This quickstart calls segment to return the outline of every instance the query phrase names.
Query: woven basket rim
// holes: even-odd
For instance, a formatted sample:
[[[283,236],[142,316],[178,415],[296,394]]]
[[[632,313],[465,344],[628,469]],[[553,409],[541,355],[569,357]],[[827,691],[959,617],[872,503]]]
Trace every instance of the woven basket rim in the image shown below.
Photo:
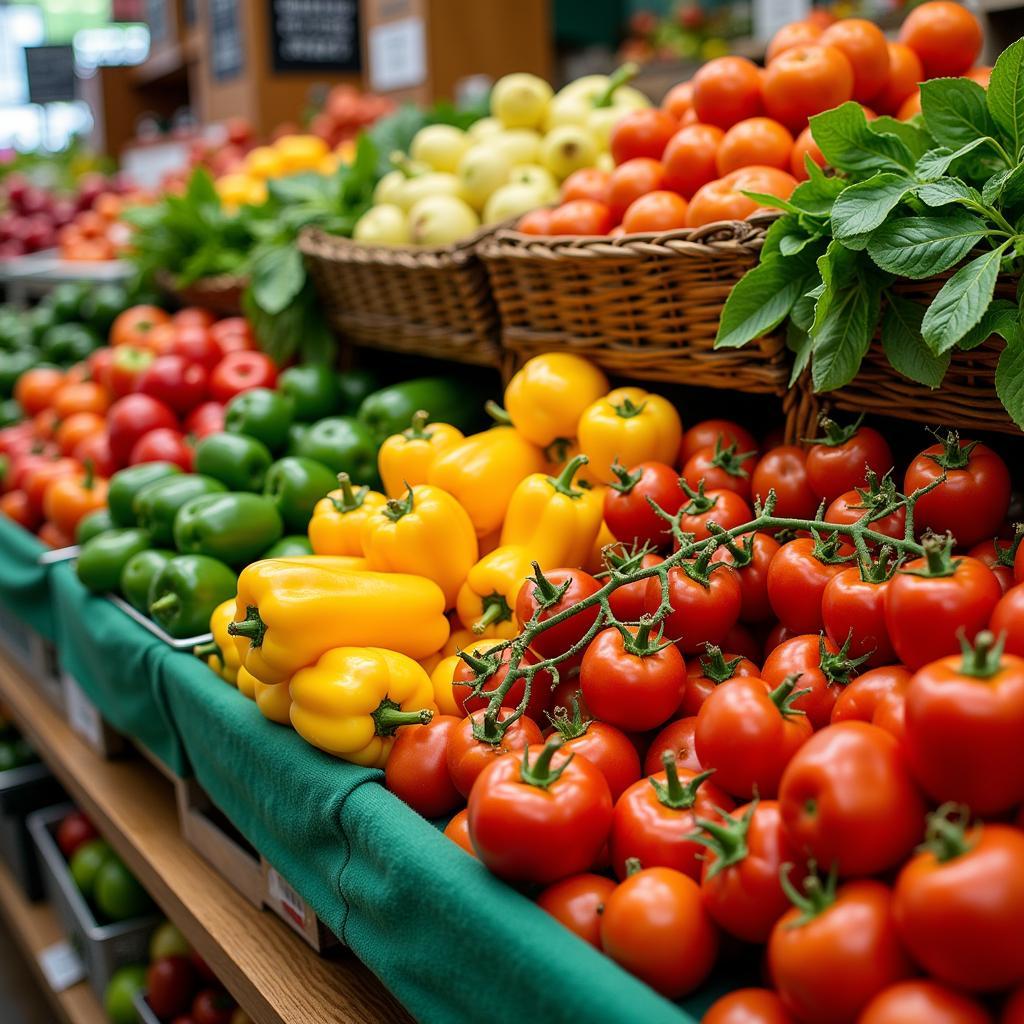
[[[230,292],[236,290],[243,290],[249,285],[249,279],[247,275],[227,273],[202,277],[186,285],[179,285],[175,282],[174,275],[166,269],[161,269],[156,271],[155,277],[158,285],[164,290],[174,294],[184,294],[190,292],[197,292],[210,294]]]

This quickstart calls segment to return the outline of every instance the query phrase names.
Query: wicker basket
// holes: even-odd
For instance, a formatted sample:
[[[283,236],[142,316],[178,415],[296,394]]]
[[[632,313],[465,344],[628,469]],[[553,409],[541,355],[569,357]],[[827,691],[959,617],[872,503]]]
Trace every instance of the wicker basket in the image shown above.
[[[242,296],[249,282],[246,278],[228,274],[202,278],[185,287],[175,286],[173,275],[165,270],[157,273],[157,284],[162,291],[181,306],[200,307],[222,316],[237,316],[242,314]]]
[[[485,366],[499,367],[498,322],[485,271],[476,253],[478,242],[493,233],[493,228],[485,228],[475,235],[447,247],[377,246],[358,243],[311,227],[300,234],[299,245],[331,326],[343,340],[358,345]]]
[[[1020,435],[1021,431],[1005,410],[995,391],[994,382],[996,366],[1005,344],[1000,338],[994,336],[971,351],[955,350],[940,388],[932,390],[901,375],[891,366],[876,336],[855,380],[836,391],[814,394],[809,372],[803,374],[797,384],[799,395],[795,416],[799,436],[815,436],[821,412],[832,408],[858,413],[864,412],[933,425]],[[932,279],[897,285],[895,291],[904,296],[928,305],[951,272]],[[1014,299],[1017,279],[1005,278],[997,282],[996,297]]]

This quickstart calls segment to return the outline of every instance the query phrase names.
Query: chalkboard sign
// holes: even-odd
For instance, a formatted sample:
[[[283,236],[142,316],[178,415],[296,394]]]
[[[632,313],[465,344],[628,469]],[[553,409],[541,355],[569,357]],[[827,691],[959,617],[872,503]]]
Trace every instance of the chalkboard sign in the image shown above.
[[[358,0],[268,0],[273,67],[277,71],[318,71],[359,72],[361,67]]]
[[[244,54],[238,4],[236,0],[209,0],[207,5],[210,19],[210,61],[213,78],[218,81],[230,80],[240,74],[244,65]]]
[[[30,102],[36,104],[55,102],[69,102],[76,99],[76,85],[73,47],[69,45],[24,47]]]

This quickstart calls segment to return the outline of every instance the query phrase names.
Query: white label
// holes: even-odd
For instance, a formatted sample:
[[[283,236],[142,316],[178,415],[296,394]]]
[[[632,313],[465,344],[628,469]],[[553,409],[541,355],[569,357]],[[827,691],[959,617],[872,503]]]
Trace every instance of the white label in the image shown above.
[[[82,981],[86,976],[85,967],[67,940],[63,940],[39,952],[38,961],[41,969],[51,989],[59,993]]]
[[[288,918],[294,922],[299,929],[305,929],[308,910],[306,903],[299,895],[279,874],[272,866],[268,868],[268,881],[271,897],[281,908]]]
[[[795,21],[803,20],[809,14],[811,7],[810,0],[754,0],[752,14],[754,38],[766,42],[783,26]]]
[[[368,46],[371,90],[379,92],[415,87],[425,82],[427,73],[424,20],[418,17],[410,17],[373,27],[368,34]]]
[[[95,706],[89,699],[75,679],[66,672],[62,672],[61,677],[64,690],[68,720],[73,730],[88,741],[94,749],[99,749],[103,742],[103,725],[101,716]]]

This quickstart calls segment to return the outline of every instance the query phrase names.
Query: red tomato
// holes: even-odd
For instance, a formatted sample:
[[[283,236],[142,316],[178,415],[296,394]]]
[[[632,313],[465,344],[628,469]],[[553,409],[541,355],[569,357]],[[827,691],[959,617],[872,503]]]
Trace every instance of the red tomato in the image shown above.
[[[687,81],[677,84],[671,88],[662,100],[661,107],[678,122],[682,120],[683,116],[692,110],[693,84]]]
[[[699,68],[692,80],[693,90],[693,105],[700,122],[726,129],[741,120],[759,115],[763,111],[762,88],[762,72],[751,60],[737,56],[724,56],[709,61]]]
[[[133,394],[120,399],[113,404],[107,414],[108,433],[111,453],[118,467],[127,465],[135,444],[143,435],[160,428],[175,430],[178,424],[174,413],[166,406],[147,395]]]
[[[512,754],[496,758],[480,775],[469,794],[469,833],[478,856],[492,873],[508,881],[549,883],[586,870],[594,863],[607,840],[612,818],[612,799],[603,773],[585,758],[569,756],[559,751],[560,741],[549,741],[546,746],[531,745],[525,760]]]
[[[713,446],[707,446],[696,451],[685,462],[682,474],[683,478],[690,487],[696,489],[703,480],[707,489],[732,491],[749,503],[751,496],[750,473],[756,464],[756,454],[753,450],[738,453],[734,444],[723,447],[720,442]]]
[[[128,460],[131,465],[147,462],[162,461],[170,462],[179,466],[186,472],[191,472],[193,464],[193,449],[184,436],[177,429],[158,428],[143,435],[133,446]]]
[[[697,827],[696,819],[718,818],[718,810],[730,811],[735,804],[726,793],[707,780],[710,774],[677,768],[672,754],[665,754],[662,760],[663,770],[632,784],[615,803],[611,832],[610,845],[613,870],[621,880],[627,876],[627,860],[634,858],[649,867],[671,867],[699,881],[701,871],[702,847],[690,837]]]
[[[197,994],[191,1008],[191,1013],[196,1024],[231,1024],[232,1017],[237,1007],[235,1000],[225,991],[216,989],[204,989]]]
[[[799,676],[791,676],[773,690],[763,679],[748,676],[732,679],[718,686],[700,706],[695,735],[698,756],[702,764],[715,771],[715,783],[732,796],[749,800],[757,796],[772,798],[777,795],[782,773],[796,752],[812,734],[812,726],[805,713],[793,708],[794,693],[798,694]]]
[[[923,65],[925,78],[956,76],[967,72],[979,54],[983,44],[982,26],[975,15],[957,3],[941,0],[922,4],[911,12],[900,27],[899,40],[915,52]]]
[[[960,993],[929,980],[917,979],[897,983],[879,992],[864,1009],[858,1019],[858,1024],[907,1024],[914,1021],[928,1022],[928,1024],[992,1024],[992,1018],[981,1005]]]
[[[951,430],[942,443],[931,446],[915,458],[906,471],[903,491],[908,494],[933,482],[946,473],[946,480],[919,499],[914,510],[918,531],[929,529],[940,534],[950,531],[960,547],[965,548],[997,535],[1006,515],[1011,489],[1010,474],[1002,458],[985,445],[962,440]]]
[[[207,387],[207,373],[201,365],[188,363],[181,355],[163,355],[157,357],[142,373],[138,381],[137,388],[141,393],[149,395],[179,414],[187,413],[198,405],[204,398]]]
[[[209,377],[209,393],[213,399],[225,404],[235,395],[247,390],[258,387],[273,388],[277,377],[277,370],[271,358],[262,352],[242,351],[230,351],[214,368]]]
[[[635,746],[627,735],[609,723],[584,719],[580,702],[577,698],[573,705],[571,718],[566,708],[557,708],[551,719],[554,729],[563,741],[563,753],[582,755],[600,770],[607,781],[613,802],[641,777],[640,760]]]
[[[1007,591],[996,605],[990,620],[990,629],[996,636],[1004,639],[1006,653],[1024,657],[1024,585],[1018,584]]]
[[[191,364],[198,364],[209,372],[220,362],[224,354],[208,329],[200,325],[186,325],[178,329],[171,349],[172,353],[181,357]]]
[[[752,521],[753,513],[746,501],[732,490],[710,490],[705,493],[703,481],[696,492],[684,482],[683,488],[689,499],[683,507],[680,522],[680,527],[683,533],[691,534],[696,541],[707,539],[712,533],[708,526],[709,522],[716,524],[723,530],[729,530]]]
[[[775,923],[787,910],[789,903],[780,880],[782,865],[799,860],[799,849],[788,840],[782,825],[779,803],[773,799],[750,802],[716,822],[699,821],[705,832],[700,841],[708,847],[702,869],[701,887],[704,904],[716,923],[731,935],[748,942],[765,942]]]
[[[701,187],[717,177],[716,154],[724,134],[720,128],[707,124],[689,124],[677,131],[668,142],[662,160],[664,167],[663,186],[678,193],[686,199],[690,199]]]
[[[512,652],[507,646],[499,651],[474,655],[462,651],[462,660],[455,670],[453,680],[453,692],[456,702],[466,714],[486,708],[492,695],[503,683],[508,674],[508,667]],[[536,674],[531,685],[530,695],[525,714],[531,720],[539,722],[549,706],[552,683],[551,674],[545,670]],[[514,709],[522,702],[526,688],[526,677],[519,677],[510,687],[502,699],[502,706]],[[486,686],[479,695],[473,696],[470,689],[480,673]],[[520,661],[521,667],[535,664],[538,658],[527,650]]]
[[[857,18],[843,18],[827,28],[820,38],[820,44],[837,47],[847,58],[852,68],[854,78],[853,99],[861,103],[871,102],[887,85],[890,72],[890,62],[887,42],[881,30],[873,22]]]
[[[1005,811],[1024,801],[1024,763],[1020,757],[1020,737],[1024,731],[1024,658],[1000,653],[991,632],[979,633],[975,647],[959,655],[942,658],[916,671],[906,690],[905,744],[908,760],[917,780],[936,802],[953,801],[966,803],[976,814],[991,815]]]
[[[888,732],[863,722],[847,721],[824,728],[804,744],[790,762],[782,778],[779,797],[785,828],[795,847],[811,856],[821,865],[833,865],[841,877],[873,875],[895,867],[909,855],[922,835],[925,805],[911,777],[899,744]]]
[[[104,373],[103,382],[109,391],[116,397],[123,397],[137,390],[139,379],[155,358],[155,354],[150,350],[128,346],[124,346],[113,350],[114,354],[109,366]]]
[[[613,613],[620,622],[637,622],[644,613],[648,580],[643,579],[638,581],[620,586],[609,595],[609,604]],[[642,568],[650,568],[664,561],[662,556],[654,554],[643,554],[634,557],[626,556],[619,564],[638,564]]]
[[[834,541],[830,538],[822,541],[806,538],[798,538],[783,544],[770,563],[766,576],[767,595],[772,608],[779,620],[789,629],[797,633],[817,632],[823,627],[822,600],[828,583],[848,567],[849,561],[837,548],[838,535]]]
[[[709,1007],[702,1019],[702,1024],[795,1024],[794,1020],[787,1011],[776,993],[768,989],[746,988],[732,991],[721,997]]]
[[[778,122],[766,117],[753,117],[738,122],[728,129],[718,149],[716,156],[716,164],[719,174],[723,175],[750,165],[770,166],[789,171],[794,140],[792,134]]]
[[[770,450],[761,458],[752,475],[751,486],[754,497],[764,503],[771,489],[776,495],[775,514],[780,517],[813,518],[819,503],[819,499],[808,483],[806,468],[806,457],[803,450],[797,446],[783,445]]]
[[[761,643],[751,630],[741,622],[737,622],[728,632],[723,642],[725,648],[753,662],[760,662],[764,657]]]
[[[946,546],[936,539],[925,539],[926,556],[907,563],[891,580],[885,595],[885,615],[888,632],[899,659],[912,670],[938,658],[954,653],[959,647],[958,635],[962,631],[968,641],[973,641],[978,632],[986,627],[990,616],[1001,596],[1001,588],[992,571],[980,561],[967,557],[951,560]]]
[[[715,928],[702,903],[700,888],[691,878],[669,868],[655,867],[638,871],[621,883],[607,899],[601,921],[601,944],[603,951],[622,967],[668,998],[676,999],[696,989],[709,974],[717,956],[718,940]]]
[[[515,613],[521,623],[528,623],[541,608],[537,621],[542,623],[597,592],[602,585],[592,576],[580,569],[554,569],[544,574],[547,589],[542,593],[535,578],[528,578],[520,590],[515,602]],[[580,641],[594,624],[600,611],[599,604],[569,617],[561,623],[535,635],[531,648],[543,659],[563,654]],[[562,673],[583,659],[581,654],[558,664]]]
[[[215,323],[216,319],[215,315],[207,309],[196,307],[185,307],[172,315],[171,320],[179,329],[200,327],[208,329]]]
[[[495,742],[477,739],[473,732],[475,728],[483,733],[485,717],[485,711],[476,711],[462,721],[449,737],[446,755],[449,773],[456,788],[464,797],[468,795],[477,777],[492,761],[506,753],[521,753],[529,745],[542,742],[541,732],[532,720],[524,716],[517,719],[505,731],[501,738]],[[497,717],[497,722],[502,722],[513,714],[513,708],[500,708]]]
[[[990,824],[967,828],[966,811],[954,821],[941,809],[929,818],[926,847],[903,867],[894,885],[894,914],[899,935],[912,956],[933,979],[970,991],[988,992],[1006,989],[1024,982],[1024,933],[1019,925],[1024,918],[1024,832],[1008,825]]]
[[[41,510],[33,508],[25,492],[21,490],[10,490],[0,498],[0,513],[28,530],[35,530],[38,526],[41,516]]]
[[[868,491],[861,492],[850,490],[838,496],[829,506],[825,515],[825,521],[838,525],[851,525],[860,521],[868,509],[874,507],[878,512],[892,505],[883,492],[879,492],[877,497],[872,498]],[[870,521],[869,528],[873,531],[895,539],[903,539],[905,535],[906,509],[902,505],[881,518]],[[868,539],[869,547],[876,547],[875,543]]]
[[[1014,561],[1014,575],[1017,583],[1024,583],[1024,544],[1019,544]]]
[[[741,588],[738,576],[730,566],[724,565],[709,572],[702,563],[704,556],[694,562],[687,562],[668,571],[668,585],[671,610],[664,620],[664,635],[674,640],[681,650],[689,654],[703,649],[706,643],[721,645],[727,633],[738,622],[741,600]],[[661,604],[662,592],[660,580],[654,576],[647,583],[645,606],[647,614],[654,614]]]
[[[685,661],[674,644],[661,645],[657,637],[649,636],[649,623],[623,627],[631,636],[628,645],[618,627],[608,627],[600,632],[587,648],[580,670],[580,685],[587,706],[597,718],[629,731],[644,731],[661,725],[677,710],[686,674]]]
[[[560,196],[562,203],[577,199],[588,199],[609,204],[609,187],[611,175],[607,171],[597,168],[581,168],[569,175],[561,185]]]
[[[652,510],[650,502],[654,502],[669,515],[676,515],[683,502],[683,494],[679,486],[679,479],[674,469],[660,462],[643,462],[628,470],[616,464],[612,467],[619,478],[604,493],[604,521],[616,539],[628,544],[643,543],[664,547],[670,541],[669,527],[665,520]]]
[[[1000,1024],[1024,1024],[1024,987],[1018,987],[1009,996],[1003,1008],[1003,1012],[1000,1018]],[[973,1019],[965,1024],[974,1024]]]
[[[225,413],[225,407],[218,402],[208,401],[195,407],[189,414],[184,422],[184,430],[197,441],[211,434],[223,432]]]
[[[83,812],[76,810],[69,813],[62,818],[58,826],[55,838],[64,857],[69,860],[77,849],[85,843],[100,836],[89,819]]]
[[[614,169],[608,178],[605,202],[610,206],[613,219],[617,223],[621,221],[627,209],[640,197],[664,188],[665,169],[661,161],[647,157],[638,157],[626,161]]]
[[[774,617],[768,593],[768,571],[771,563],[781,546],[770,534],[757,532],[736,539],[717,548],[712,556],[712,562],[725,562],[731,565],[739,577],[741,588],[741,601],[740,620],[749,623],[766,622]]]
[[[550,221],[550,231],[552,235],[572,235],[595,236],[608,234],[614,223],[610,208],[605,204],[593,200],[581,199],[563,203],[552,211]]]
[[[664,768],[664,755],[669,754],[673,757],[678,768],[697,773],[703,771],[696,753],[695,740],[696,715],[675,720],[664,727],[653,739],[644,758],[643,772],[647,777],[656,774]]]
[[[82,464],[91,463],[97,475],[103,477],[108,477],[116,471],[117,467],[110,452],[109,439],[105,430],[91,435],[78,442],[71,454],[75,460]]]
[[[150,334],[158,325],[170,323],[170,316],[160,308],[148,305],[141,305],[130,308],[119,314],[112,324],[109,337],[111,346],[131,345],[144,346]]]
[[[806,458],[807,482],[819,497],[831,502],[841,494],[865,484],[867,468],[882,477],[893,468],[894,463],[891,450],[886,440],[876,429],[860,426],[860,419],[845,429],[826,417],[821,423],[826,434],[811,445]]]
[[[901,946],[894,923],[893,898],[889,888],[878,881],[851,881],[835,889],[834,882],[823,887],[820,882],[778,921],[771,934],[767,949],[768,967],[784,1006],[803,1024],[854,1024],[866,1004],[883,989],[912,975],[913,968]]]
[[[24,490],[30,507],[36,516],[42,512],[45,492],[51,483],[63,477],[81,477],[83,472],[82,467],[74,460],[67,457],[41,462],[25,472],[19,480],[19,488]]]
[[[758,452],[759,447],[754,437],[744,428],[731,420],[719,419],[710,419],[699,422],[685,432],[680,446],[680,463],[683,465],[699,451],[706,448],[723,449],[733,446],[740,452]]]
[[[600,923],[606,901],[616,886],[615,882],[605,877],[589,873],[585,873],[568,877],[546,888],[537,898],[537,905],[547,912],[573,933],[596,948],[600,949]]]
[[[829,580],[822,594],[821,614],[824,627],[829,638],[837,646],[849,639],[849,652],[852,658],[867,656],[866,664],[872,667],[889,664],[895,660],[895,653],[887,631],[885,616],[885,596],[889,581],[862,580],[861,570],[855,566],[844,569]]]
[[[867,722],[885,729],[902,742],[904,734],[905,694],[911,675],[903,666],[891,665],[870,670],[857,678],[844,688],[833,706],[831,717],[832,723],[849,720],[858,720]]]
[[[765,53],[765,64],[769,63],[782,52],[795,46],[800,46],[812,44],[818,41],[823,31],[822,27],[808,20],[801,20],[786,24],[776,31],[769,43]]]
[[[476,853],[473,848],[468,829],[468,809],[463,809],[453,816],[444,830],[444,835],[453,841],[472,857],[476,858]]]
[[[186,1012],[193,1001],[193,994],[199,983],[198,977],[189,957],[181,955],[171,955],[157,958],[149,966],[146,973],[146,1000],[151,1011],[161,1019],[173,1017]]]
[[[462,797],[452,782],[447,767],[446,753],[449,739],[460,723],[460,719],[447,715],[437,715],[426,725],[413,725],[399,729],[385,768],[385,786],[425,818],[441,818],[461,805]]]
[[[705,184],[693,196],[687,211],[687,226],[694,228],[721,221],[745,219],[760,211],[772,209],[750,196],[750,192],[768,195],[782,199],[788,199],[798,183],[791,174],[778,168],[757,164],[739,169]]]
[[[522,215],[516,225],[516,230],[521,233],[540,236],[548,236],[553,234],[551,227],[551,211],[545,207],[540,209],[532,210]]]
[[[792,47],[784,51],[769,64],[763,75],[764,106],[769,116],[779,121],[795,132],[801,131],[811,116],[838,106],[852,97],[854,88],[854,73],[849,61],[843,52],[834,47],[812,44]]]
[[[251,350],[254,346],[252,331],[247,321],[241,317],[224,318],[212,325],[209,329],[210,335],[218,345],[223,355],[233,352]]]
[[[686,227],[686,219],[687,205],[686,200],[674,192],[665,190],[656,190],[641,196],[631,203],[623,215],[622,225],[626,233],[657,233],[678,230]]]
[[[684,715],[697,715],[703,703],[717,687],[731,679],[739,677],[759,676],[760,671],[754,663],[745,657],[732,655],[724,656],[720,648],[709,644],[706,648],[706,654],[690,664],[679,710]]]
[[[791,155],[790,168],[792,174],[797,181],[808,181],[807,156],[820,167],[824,167],[826,162],[820,148],[814,140],[809,124],[797,135]]]
[[[646,157],[656,160],[660,160],[668,142],[678,128],[677,122],[668,114],[656,108],[645,108],[630,111],[617,121],[612,130],[609,143],[611,154],[617,166],[639,157]]]
[[[1018,541],[1003,544],[996,538],[989,540],[983,541],[971,548],[968,553],[972,557],[984,562],[992,571],[999,582],[1004,594],[1015,584],[1013,563]]]

